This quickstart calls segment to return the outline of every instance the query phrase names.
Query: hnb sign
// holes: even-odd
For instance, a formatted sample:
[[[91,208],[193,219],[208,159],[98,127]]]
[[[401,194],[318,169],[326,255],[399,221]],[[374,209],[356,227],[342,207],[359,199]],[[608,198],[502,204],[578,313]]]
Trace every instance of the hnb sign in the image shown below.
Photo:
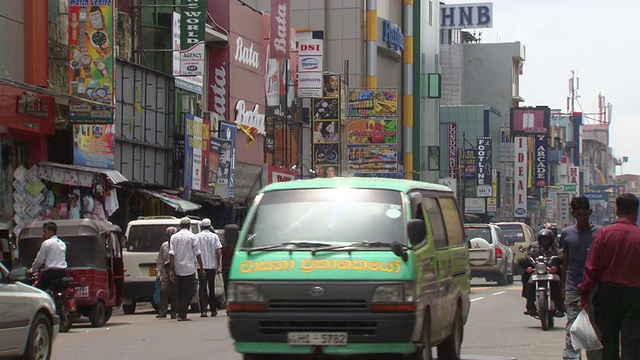
[[[440,9],[441,11],[441,29],[452,29],[475,28],[488,28],[492,27],[492,3],[477,3],[473,4],[442,4]]]

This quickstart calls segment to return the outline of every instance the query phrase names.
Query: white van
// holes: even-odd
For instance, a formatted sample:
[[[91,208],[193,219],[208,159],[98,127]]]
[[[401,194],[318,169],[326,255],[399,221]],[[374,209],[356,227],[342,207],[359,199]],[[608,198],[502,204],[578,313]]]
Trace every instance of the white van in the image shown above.
[[[180,229],[180,219],[172,216],[151,216],[147,217],[141,217],[128,223],[125,234],[126,239],[123,248],[123,256],[125,271],[123,310],[124,314],[134,314],[137,302],[150,302],[155,309],[156,305],[153,300],[155,288],[155,280],[157,275],[156,260],[159,250],[163,242],[167,240],[166,228],[172,226]],[[195,234],[200,232],[200,220],[192,218],[191,223],[191,231]],[[197,291],[191,302],[191,311],[199,311]]]

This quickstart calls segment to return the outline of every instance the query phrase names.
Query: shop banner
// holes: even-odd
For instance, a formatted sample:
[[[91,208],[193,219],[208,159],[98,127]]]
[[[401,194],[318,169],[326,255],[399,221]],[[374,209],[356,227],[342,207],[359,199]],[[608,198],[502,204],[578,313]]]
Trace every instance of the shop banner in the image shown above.
[[[185,140],[184,187],[200,191],[208,191],[209,184],[210,164],[209,152],[210,146],[209,136],[210,124],[209,120],[200,118],[189,114],[185,114]]]
[[[472,178],[476,177],[476,149],[458,149],[458,161],[460,172],[460,177]]]
[[[534,149],[535,163],[535,170],[534,181],[536,187],[544,187],[548,186],[548,160],[547,162],[548,152],[547,135],[535,135],[535,145]]]
[[[523,218],[527,217],[527,168],[528,166],[527,161],[528,137],[514,137],[515,153],[515,159],[514,166],[515,164],[514,185],[514,217],[519,218]]]
[[[202,95],[203,93],[203,75],[195,76],[181,76],[181,36],[180,38],[181,30],[181,17],[180,13],[174,11],[172,14],[172,50],[173,48],[172,57],[172,70],[175,80],[175,86],[178,88]]]
[[[538,134],[547,134],[550,127],[550,109],[547,107],[541,106],[543,107],[527,108],[512,108],[510,112],[511,120],[511,135],[524,136]]]
[[[457,123],[449,123],[448,126],[447,138],[448,138],[448,174],[450,178],[458,179],[457,162]]]
[[[348,120],[348,144],[397,144],[397,120],[395,119],[384,120],[380,119],[369,119],[365,120]]]
[[[267,110],[270,107],[276,107],[280,105],[280,83],[280,72],[279,61],[276,59],[269,59],[267,63],[267,70],[265,76],[265,82],[266,102]]]
[[[206,0],[183,0],[181,5],[189,5],[181,7],[180,34],[180,43],[181,75],[195,76],[197,75],[201,76],[205,75],[205,40]]]
[[[114,151],[115,139],[115,125],[111,125],[97,124],[93,125],[73,124],[74,151],[73,160],[74,165],[104,169],[115,169],[115,155]]]
[[[476,153],[477,169],[476,181],[477,187],[477,196],[482,197],[493,197],[492,178],[492,138],[489,136],[479,136],[477,139]]]
[[[348,100],[348,117],[355,117],[388,116],[394,117],[398,115],[397,110],[398,105],[397,90],[393,89],[385,89],[367,90],[358,89],[354,90],[350,90]]]
[[[290,0],[271,0],[271,34],[270,41],[271,53],[270,57],[275,59],[282,58],[288,58],[290,50],[290,33],[289,29],[291,24],[290,21]]]
[[[299,176],[298,172],[289,170],[289,169],[273,166],[267,166],[267,184],[271,184],[271,183],[291,181],[297,179]]]
[[[220,133],[220,138],[228,141],[222,145],[228,144],[229,148],[221,147],[220,164],[218,174],[218,183],[216,187],[216,194],[224,198],[235,198],[235,177],[236,155],[236,150],[237,128],[236,124],[228,122],[220,121],[219,125]]]
[[[217,184],[218,178],[218,171],[220,170],[221,156],[221,152],[224,146],[225,141],[214,137],[210,137],[209,142],[209,158],[208,193],[215,194],[215,189]],[[230,142],[227,141],[227,145],[226,148],[229,148]]]
[[[113,110],[109,107],[115,105],[114,92],[115,52],[114,48],[115,40],[114,22],[115,24],[114,8],[112,0],[104,0],[99,2],[83,0],[69,0],[69,62],[68,78],[69,82],[69,94],[89,100],[105,104],[107,106],[90,105],[77,101],[70,101],[69,108],[69,121],[77,123],[113,123]]]

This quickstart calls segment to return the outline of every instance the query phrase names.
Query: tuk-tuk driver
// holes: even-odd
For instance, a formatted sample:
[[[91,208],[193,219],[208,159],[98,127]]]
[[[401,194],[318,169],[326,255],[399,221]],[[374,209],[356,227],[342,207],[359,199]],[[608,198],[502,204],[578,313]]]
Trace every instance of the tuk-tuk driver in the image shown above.
[[[41,245],[37,255],[30,270],[31,273],[35,273],[42,268],[42,273],[35,286],[41,290],[45,290],[49,288],[54,280],[67,277],[66,267],[67,269],[66,254],[67,245],[61,239],[57,237],[57,225],[53,222],[45,222],[43,225],[43,236],[45,240]]]

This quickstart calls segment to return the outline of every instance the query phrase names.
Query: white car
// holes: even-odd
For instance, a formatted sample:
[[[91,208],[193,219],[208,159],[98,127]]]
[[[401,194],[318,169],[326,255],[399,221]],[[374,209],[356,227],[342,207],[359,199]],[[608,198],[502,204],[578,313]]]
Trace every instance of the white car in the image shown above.
[[[10,272],[0,263],[0,357],[20,357],[27,360],[38,359],[46,360],[51,358],[53,343],[58,333],[59,318],[56,314],[54,302],[48,294],[34,287],[25,284],[21,282],[27,279],[26,269],[22,268],[15,269]]]

